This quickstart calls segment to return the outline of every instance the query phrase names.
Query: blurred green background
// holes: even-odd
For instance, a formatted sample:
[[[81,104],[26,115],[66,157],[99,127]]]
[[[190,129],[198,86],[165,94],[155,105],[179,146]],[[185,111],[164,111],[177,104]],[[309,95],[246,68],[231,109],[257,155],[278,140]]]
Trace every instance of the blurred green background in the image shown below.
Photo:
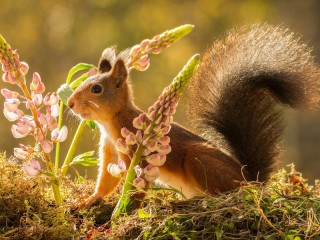
[[[68,70],[77,63],[83,62],[96,64],[103,49],[109,46],[117,45],[118,50],[122,50],[164,31],[186,23],[194,24],[195,28],[191,34],[159,55],[151,55],[151,65],[148,71],[144,72],[133,71],[131,76],[134,87],[136,104],[144,110],[154,102],[164,87],[168,85],[190,56],[197,52],[203,53],[207,47],[229,29],[236,26],[257,22],[266,22],[274,24],[283,24],[292,30],[302,34],[302,39],[314,47],[314,53],[318,61],[320,60],[319,40],[320,34],[320,1],[314,0],[269,1],[255,0],[200,0],[196,1],[186,0],[182,1],[174,0],[151,1],[145,0],[136,1],[96,0],[49,0],[45,1],[31,0],[20,0],[16,1],[4,0],[0,6],[0,32],[13,47],[17,49],[22,60],[27,61],[30,67],[28,78],[30,80],[32,72],[39,72],[48,91],[54,91],[64,82]],[[320,116],[306,113],[297,113],[290,110],[287,114],[288,127],[284,139],[281,166],[293,162],[297,165],[298,170],[303,172],[304,176],[310,179],[320,178]],[[32,138],[17,140],[12,137],[9,123],[1,113],[0,144],[0,151],[6,151],[8,156],[12,155],[13,149],[20,142],[28,143]],[[86,129],[85,135],[76,153],[98,148],[99,132]],[[65,110],[65,122],[68,126],[70,133],[67,143],[62,144],[63,157],[76,128],[78,120]],[[189,126],[184,114],[184,107],[187,103],[183,101],[176,116],[175,120],[183,125]],[[82,174],[87,173],[89,177],[95,178],[96,166],[81,170]],[[13,88],[1,82],[1,88]]]

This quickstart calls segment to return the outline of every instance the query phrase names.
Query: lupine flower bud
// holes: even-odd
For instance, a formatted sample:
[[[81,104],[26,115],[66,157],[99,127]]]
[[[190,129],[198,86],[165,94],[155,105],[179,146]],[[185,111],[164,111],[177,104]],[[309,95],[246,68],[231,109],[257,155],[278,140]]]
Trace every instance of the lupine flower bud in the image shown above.
[[[128,134],[130,135],[126,137],[126,144],[128,145],[132,145],[136,144],[136,140],[135,135],[131,133],[132,134]]]
[[[157,147],[159,148],[157,149],[158,153],[165,155],[170,153],[171,151],[171,146],[169,145],[162,145]]]
[[[27,158],[29,154],[30,153],[20,148],[14,148],[14,153],[15,157],[16,157],[23,160]]]
[[[150,151],[151,152],[158,150],[157,149],[157,141],[154,141],[150,143],[147,145],[147,147]]]
[[[148,115],[148,117],[151,121],[155,120],[156,116],[156,110],[151,111]]]
[[[127,137],[132,133],[125,127],[124,126],[121,130],[121,133],[122,137],[126,138]]]
[[[138,188],[145,188],[146,186],[146,182],[143,178],[139,177],[137,178],[133,181],[133,185]]]
[[[135,58],[141,50],[141,48],[139,44],[135,45],[130,49],[130,54],[131,58]]]
[[[49,130],[53,131],[57,126],[57,119],[54,117],[48,114],[46,116],[46,120]]]
[[[36,93],[43,93],[45,90],[45,85],[41,82],[41,78],[39,74],[37,72],[33,74],[33,79],[30,85],[31,92],[32,91]]]
[[[53,147],[53,143],[51,141],[47,140],[43,140],[41,141],[40,142],[40,143],[44,152],[46,153],[50,153],[52,151]]]
[[[169,125],[167,126],[165,126],[165,127],[161,129],[162,135],[166,135],[170,132],[171,128],[171,126]]]
[[[26,146],[22,144],[19,144],[19,145],[21,149],[30,153],[33,153],[34,152],[34,148],[29,146]]]
[[[137,129],[142,129],[143,128],[143,124],[144,124],[142,121],[140,116],[139,116],[135,118],[134,118],[133,122],[133,126]]]
[[[18,92],[7,90],[9,89],[1,89],[1,94],[7,99],[15,99],[19,97],[20,96]]]
[[[164,136],[160,138],[159,137],[158,142],[162,145],[168,145],[170,142],[170,137],[168,136]]]
[[[116,147],[118,151],[124,154],[127,154],[129,150],[129,149],[125,141],[121,138],[119,138],[116,143]]]
[[[50,93],[51,92],[47,93],[43,100],[43,103],[46,105],[52,106],[58,103],[59,102],[59,98],[56,92]]]
[[[122,171],[123,172],[127,171],[126,170],[126,166],[125,162],[121,159],[119,157],[118,161],[118,165],[119,167]]]
[[[151,152],[148,148],[146,148],[143,153],[144,156],[148,156]]]
[[[26,75],[27,74],[29,69],[29,65],[25,62],[21,62],[20,67],[21,70],[24,75]]]
[[[18,82],[16,78],[12,75],[13,74],[9,72],[5,72],[2,76],[2,80],[5,82],[12,84],[17,84]]]
[[[136,135],[138,143],[139,142],[141,142],[142,138],[142,134],[141,130],[137,130]]]
[[[150,164],[154,166],[161,166],[165,163],[166,159],[167,158],[163,155],[161,155],[157,153],[158,154],[153,154],[146,157],[146,161]]]
[[[5,117],[10,121],[15,121],[22,117],[24,114],[21,110],[17,109],[12,112],[10,112],[5,109],[3,111]]]
[[[63,126],[60,130],[57,128],[54,129],[51,133],[51,140],[55,142],[64,142],[66,140],[68,132],[68,130],[66,126]]]
[[[151,124],[144,130],[144,134],[148,135],[149,133],[150,135],[152,126]]]
[[[58,116],[59,116],[59,112],[60,108],[58,103],[55,104],[50,107],[51,116],[55,118]]]
[[[148,166],[144,168],[144,177],[147,181],[152,182],[154,181],[159,177],[160,173],[159,168],[156,166],[154,166],[150,164]]]
[[[35,106],[38,106],[42,104],[42,100],[43,100],[42,94],[35,94],[32,98],[32,100]]]
[[[12,99],[6,99],[6,101],[4,103],[4,107],[7,111],[12,112],[14,111],[19,107],[20,103],[19,99],[15,98],[15,99],[10,98]]]
[[[25,163],[22,164],[23,171],[29,176],[34,176],[38,174],[41,169],[41,167],[39,162],[33,159],[31,159],[29,164]]]

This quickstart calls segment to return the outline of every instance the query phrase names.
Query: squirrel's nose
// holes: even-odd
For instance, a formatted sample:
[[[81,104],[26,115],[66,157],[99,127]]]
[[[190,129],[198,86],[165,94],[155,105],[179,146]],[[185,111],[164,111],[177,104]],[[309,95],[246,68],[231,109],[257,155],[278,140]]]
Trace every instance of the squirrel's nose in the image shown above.
[[[70,100],[68,100],[68,106],[71,110],[74,106],[74,101]]]

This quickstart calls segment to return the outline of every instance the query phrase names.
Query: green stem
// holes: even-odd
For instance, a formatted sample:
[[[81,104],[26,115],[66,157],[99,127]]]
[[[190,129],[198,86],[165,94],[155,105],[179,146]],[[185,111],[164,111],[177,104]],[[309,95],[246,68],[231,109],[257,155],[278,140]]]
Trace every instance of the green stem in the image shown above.
[[[60,158],[60,149],[61,143],[59,142],[56,143],[55,161],[55,170],[57,171],[59,166]],[[60,130],[62,126],[63,109],[64,105],[62,101],[60,103],[59,117],[58,120],[58,129]]]
[[[118,216],[122,213],[126,213],[127,207],[130,201],[130,190],[131,192],[133,186],[132,184],[136,176],[135,169],[134,171],[135,166],[139,165],[144,148],[143,145],[139,145],[139,146],[136,152],[132,158],[126,177],[124,185],[122,189],[122,193],[120,198],[113,212],[112,217],[113,218]]]
[[[62,175],[64,175],[67,173],[69,166],[69,165],[73,158],[75,151],[80,139],[81,134],[82,135],[86,122],[85,120],[82,120],[79,125],[73,139],[71,144],[70,146],[67,154],[61,171]]]

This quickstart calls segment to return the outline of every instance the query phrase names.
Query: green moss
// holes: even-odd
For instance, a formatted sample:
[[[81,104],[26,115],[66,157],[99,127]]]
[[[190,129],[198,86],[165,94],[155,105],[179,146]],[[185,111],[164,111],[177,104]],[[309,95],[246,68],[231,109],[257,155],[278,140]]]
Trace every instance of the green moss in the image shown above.
[[[95,182],[87,180],[80,184],[64,177],[61,182],[64,202],[63,207],[55,208],[49,185],[45,176],[28,177],[22,172],[20,164],[10,159],[6,160],[4,153],[0,157],[0,239],[84,239],[88,238],[95,239],[295,239],[320,239],[320,185],[317,181],[314,186],[309,186],[299,173],[295,172],[293,167],[288,171],[282,170],[276,173],[268,184],[264,186],[259,183],[249,183],[243,182],[240,189],[214,197],[209,197],[185,201],[179,200],[175,192],[167,190],[150,191],[139,213],[136,211],[128,216],[120,216],[114,223],[110,222],[111,213],[120,194],[116,193],[99,206],[93,207],[89,210],[82,210],[74,213],[70,210],[81,198],[84,193],[92,193]],[[62,218],[60,212],[64,213]]]

